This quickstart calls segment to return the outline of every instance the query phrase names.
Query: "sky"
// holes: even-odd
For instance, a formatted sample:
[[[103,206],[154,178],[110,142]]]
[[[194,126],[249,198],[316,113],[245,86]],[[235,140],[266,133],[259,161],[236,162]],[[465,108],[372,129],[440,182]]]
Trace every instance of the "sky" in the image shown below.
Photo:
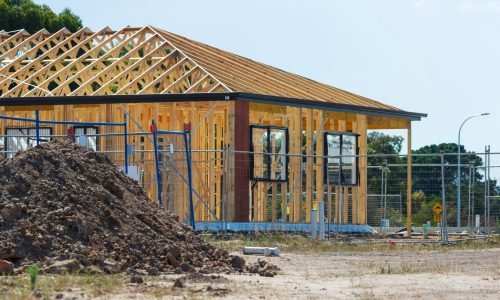
[[[340,88],[413,112],[427,113],[428,117],[413,123],[412,150],[425,145],[457,141],[460,124],[469,116],[489,112],[490,116],[470,119],[462,128],[461,141],[468,151],[484,152],[484,145],[491,145],[492,152],[500,152],[500,136],[497,126],[500,122],[500,0],[341,0],[192,0],[188,1],[152,0],[99,0],[34,0],[40,4],[48,4],[56,13],[67,7],[82,18],[84,24],[95,31],[107,26],[116,29],[129,25],[134,26],[153,25],[198,41]],[[405,131],[392,131],[388,133],[405,135]]]

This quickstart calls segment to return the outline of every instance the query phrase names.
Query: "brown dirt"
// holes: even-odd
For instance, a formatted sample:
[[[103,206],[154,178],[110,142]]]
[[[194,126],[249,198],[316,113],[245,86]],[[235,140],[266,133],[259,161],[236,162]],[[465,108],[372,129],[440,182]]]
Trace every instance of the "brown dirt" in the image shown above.
[[[242,270],[241,264],[233,268],[235,258],[226,251],[212,246],[204,242],[190,229],[179,222],[177,217],[150,201],[138,184],[123,173],[104,155],[68,142],[57,141],[41,145],[0,162],[0,242],[0,258],[14,263],[16,273],[22,273],[27,266],[37,262],[45,273],[75,272],[114,273],[122,272],[155,275],[188,272],[210,273],[235,272]]]

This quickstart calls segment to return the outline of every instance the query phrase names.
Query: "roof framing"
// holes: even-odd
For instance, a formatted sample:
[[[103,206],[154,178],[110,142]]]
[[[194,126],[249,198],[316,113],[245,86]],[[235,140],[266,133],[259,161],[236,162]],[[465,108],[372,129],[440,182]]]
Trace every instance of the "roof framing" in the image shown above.
[[[115,32],[107,26],[95,32],[85,28],[73,33],[64,28],[52,34],[43,29],[31,35],[23,30],[10,34],[0,30],[0,104],[7,105],[30,103],[39,105],[81,103],[85,101],[97,103],[113,103],[128,99],[124,102],[147,102],[151,99],[170,102],[175,101],[224,100],[250,101],[340,111],[354,111],[370,114],[398,116],[410,119],[419,119],[426,115],[407,112],[394,107],[251,60],[150,26],[140,27],[126,27]],[[203,95],[194,97],[195,93]]]
[[[32,35],[20,32],[10,36],[3,35],[0,39],[0,97],[65,96],[147,94],[154,94],[210,92],[225,92],[231,90],[171,43],[161,34],[150,26],[139,28],[126,27],[116,32],[107,27],[93,33],[86,27],[72,34],[64,28],[51,35],[44,29]]]

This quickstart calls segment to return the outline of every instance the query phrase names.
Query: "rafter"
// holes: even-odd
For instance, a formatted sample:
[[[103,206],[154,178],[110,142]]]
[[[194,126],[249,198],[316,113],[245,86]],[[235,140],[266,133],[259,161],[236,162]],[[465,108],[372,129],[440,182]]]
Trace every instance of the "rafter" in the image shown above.
[[[32,81],[37,84],[41,88],[48,89],[50,82],[54,81],[55,83],[60,84],[62,80],[58,77],[65,71],[70,71],[83,57],[87,57],[88,52],[94,52],[99,50],[99,44],[96,46],[93,45],[95,39],[101,36],[106,36],[110,31],[109,27],[106,27],[101,30],[91,35],[81,42],[80,42],[78,46],[72,48],[71,50],[51,61],[43,68],[34,73],[25,80],[28,81]],[[39,89],[33,89],[24,95],[29,96],[41,95],[43,90]],[[68,57],[73,60],[68,64]],[[55,74],[52,70],[56,70]]]
[[[93,76],[88,80],[80,85],[81,86],[69,94],[69,96],[76,95],[84,95],[91,94],[95,91],[91,87],[92,84],[98,84],[100,87],[108,81],[114,79],[114,74],[124,70],[130,61],[127,59],[134,55],[139,56],[139,52],[144,49],[144,45],[150,45],[154,44],[157,48],[161,41],[156,34],[133,48],[118,60],[115,61],[109,66]]]
[[[10,50],[14,47],[21,41],[22,41],[27,32],[23,30],[11,35],[7,34],[9,33],[4,33],[2,36],[2,40],[5,36],[6,37],[6,41],[1,41],[0,46],[0,53],[2,53],[6,52]]]
[[[149,31],[144,28],[133,33],[129,36],[122,40],[116,44],[112,41],[118,38],[118,35],[112,39],[109,39],[105,41],[104,45],[110,45],[115,44],[106,53],[98,58],[98,59],[87,65],[63,82],[56,88],[52,91],[54,95],[69,95],[72,91],[69,85],[73,83],[80,87],[89,81],[89,80],[94,74],[107,68],[106,62],[109,57],[119,57],[119,53],[124,49],[128,52],[133,48],[135,43],[142,42],[146,38],[145,33]]]
[[[162,63],[158,63],[154,65],[139,76],[127,85],[117,92],[118,95],[132,88],[132,91],[139,94],[144,91],[148,90],[158,83],[166,78],[169,79],[173,71],[187,61],[187,58],[181,58],[179,52],[175,51],[175,55],[166,60],[167,64],[166,66]],[[142,87],[135,90],[133,88],[134,85],[139,85]],[[156,70],[157,74],[153,75]],[[147,76],[149,75],[149,83]],[[142,81],[142,83],[138,82]]]
[[[135,60],[130,59],[131,64],[120,72],[115,76],[111,78],[98,89],[92,93],[92,95],[107,94],[114,93],[109,87],[114,84],[116,87],[125,85],[132,81],[134,77],[130,74],[136,73],[143,67],[148,65],[148,61],[158,60],[167,55],[171,48],[170,44],[167,42],[165,42],[153,50],[149,52],[139,59],[134,61]]]
[[[37,70],[44,67],[40,62],[43,58],[50,57],[54,57],[67,51],[72,47],[71,43],[76,42],[88,32],[88,28],[84,28],[64,39],[64,33],[68,31],[64,28],[49,39],[32,48],[24,54],[17,58],[11,63],[6,64],[0,71],[4,71],[2,74],[21,80],[25,80],[33,70]],[[23,60],[33,54],[33,60],[26,64],[21,63]],[[13,89],[6,92],[3,96],[11,96],[13,91],[17,90],[15,86]],[[0,85],[6,81],[9,82],[6,78]],[[42,54],[37,53],[42,51]]]
[[[7,51],[3,52],[0,56],[0,63],[6,60],[10,60],[10,61],[14,60],[17,55],[18,57],[20,50],[23,53],[35,46],[44,41],[44,38],[51,34],[45,29],[41,29],[41,30],[25,39],[21,39],[19,42],[10,44],[14,46]],[[5,49],[5,47],[0,46],[0,49],[3,48]]]

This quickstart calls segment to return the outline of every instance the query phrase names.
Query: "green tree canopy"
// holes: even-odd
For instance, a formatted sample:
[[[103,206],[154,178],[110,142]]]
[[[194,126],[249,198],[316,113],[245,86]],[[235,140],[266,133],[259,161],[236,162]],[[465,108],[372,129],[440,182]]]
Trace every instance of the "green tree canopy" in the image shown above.
[[[51,32],[55,32],[64,27],[73,32],[74,32],[82,28],[82,21],[78,16],[72,13],[70,9],[65,9],[59,14],[54,13],[48,6],[35,4],[30,0],[0,0],[0,29],[7,31],[11,31],[20,29],[24,29],[31,33],[36,32],[43,28],[44,28]]]
[[[396,155],[400,153],[402,148],[402,144],[404,139],[402,136],[392,135],[387,135],[383,133],[377,131],[373,131],[368,133],[367,140],[367,155],[386,154],[395,155],[391,157],[370,157],[368,160],[369,165],[380,165],[384,161],[391,163],[402,163],[401,159]]]
[[[456,207],[457,183],[461,184],[463,200],[468,197],[469,170],[471,175],[471,188],[474,195],[476,208],[484,208],[484,178],[482,169],[483,163],[483,158],[468,150],[462,144],[460,149],[462,154],[461,163],[460,182],[457,177],[458,145],[454,143],[444,143],[424,146],[412,151],[412,196],[414,207],[413,222],[417,225],[434,218],[432,207],[436,202],[440,202],[442,197],[441,178],[441,152],[450,154],[444,156],[444,178],[446,197],[448,204],[448,218],[449,224],[456,224]],[[390,172],[387,174],[389,183],[387,189],[387,194],[397,194],[406,191],[406,156],[395,156],[384,157],[369,157],[369,166],[376,166],[368,169],[369,175],[368,188],[370,193],[379,194],[381,190],[381,169],[376,167],[381,165],[382,161],[386,160],[389,165]],[[369,132],[368,137],[368,154],[399,154],[402,147],[403,137],[386,135],[379,132]],[[495,179],[490,179],[490,195],[495,196],[500,195],[500,190]],[[491,211],[498,211],[500,204],[500,198],[491,198]],[[461,214],[462,221],[467,219],[467,201],[465,200],[460,203],[462,207]],[[380,215],[379,211],[371,209],[369,215]]]

